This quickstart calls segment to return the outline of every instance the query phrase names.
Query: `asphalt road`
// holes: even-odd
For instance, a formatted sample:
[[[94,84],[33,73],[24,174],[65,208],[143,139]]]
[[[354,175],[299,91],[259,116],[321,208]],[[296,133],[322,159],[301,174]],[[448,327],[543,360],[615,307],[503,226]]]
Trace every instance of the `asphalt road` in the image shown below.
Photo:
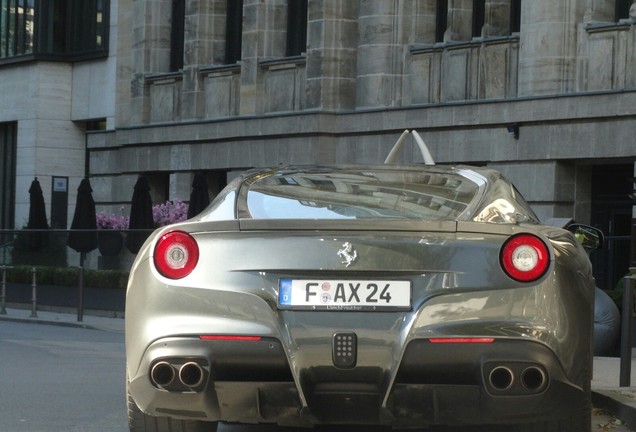
[[[128,432],[125,403],[124,338],[122,333],[88,329],[6,321],[0,321],[0,432]],[[221,424],[218,432],[306,432],[306,429],[286,428],[268,425],[229,425]],[[592,420],[592,432],[607,430],[614,432],[627,432],[631,430],[609,415],[595,410]],[[314,432],[373,432],[388,429],[370,428],[340,428],[316,428]],[[437,429],[433,432],[469,432],[486,431],[480,428],[458,429]]]
[[[2,321],[0,327],[0,430],[7,432],[126,432],[124,352],[123,334],[87,329]]]

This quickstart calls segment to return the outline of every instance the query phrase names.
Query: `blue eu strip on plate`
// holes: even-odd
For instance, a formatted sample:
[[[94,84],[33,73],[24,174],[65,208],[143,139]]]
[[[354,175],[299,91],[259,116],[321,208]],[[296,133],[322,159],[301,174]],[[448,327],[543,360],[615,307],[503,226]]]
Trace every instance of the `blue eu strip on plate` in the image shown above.
[[[288,279],[281,279],[279,286],[279,305],[291,305],[291,285],[292,281]]]

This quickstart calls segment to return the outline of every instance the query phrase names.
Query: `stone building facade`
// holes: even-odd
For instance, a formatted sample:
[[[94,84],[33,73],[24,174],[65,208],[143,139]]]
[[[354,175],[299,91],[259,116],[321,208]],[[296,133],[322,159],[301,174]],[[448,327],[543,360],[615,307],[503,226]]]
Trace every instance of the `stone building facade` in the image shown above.
[[[23,228],[27,223],[29,208],[29,186],[36,176],[40,182],[47,202],[47,215],[51,216],[51,201],[55,177],[57,189],[64,189],[67,206],[59,207],[54,206],[50,224],[57,228],[66,228],[72,216],[76,188],[86,173],[86,130],[115,127],[115,107],[116,57],[108,52],[116,45],[117,2],[105,0],[66,0],[55,2],[38,2],[19,0],[5,0],[0,6],[0,229]]]
[[[88,157],[87,168],[98,204],[104,209],[128,205],[138,174],[149,177],[155,202],[178,198],[187,199],[194,172],[206,172],[212,196],[237,172],[249,167],[295,163],[380,163],[404,129],[418,129],[438,163],[486,165],[500,170],[516,184],[541,218],[571,218],[603,227],[615,247],[602,258],[609,285],[628,268],[634,212],[628,194],[632,191],[636,150],[636,7],[626,0],[241,0],[111,0],[111,41],[108,62],[99,63],[107,83],[89,83],[104,99],[80,91],[71,106],[87,109],[97,103],[101,114],[74,113],[69,120],[104,117],[106,128],[83,133]],[[402,161],[421,161],[415,145],[404,154]],[[43,173],[37,168],[28,175]]]

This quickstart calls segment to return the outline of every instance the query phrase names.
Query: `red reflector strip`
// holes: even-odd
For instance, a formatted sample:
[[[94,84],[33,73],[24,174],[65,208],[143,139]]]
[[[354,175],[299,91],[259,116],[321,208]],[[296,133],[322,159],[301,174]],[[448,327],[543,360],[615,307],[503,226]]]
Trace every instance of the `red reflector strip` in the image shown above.
[[[259,336],[253,336],[231,335],[201,335],[200,338],[201,340],[216,341],[259,341],[263,338]]]
[[[431,338],[428,342],[435,343],[490,343],[494,342],[495,338]]]

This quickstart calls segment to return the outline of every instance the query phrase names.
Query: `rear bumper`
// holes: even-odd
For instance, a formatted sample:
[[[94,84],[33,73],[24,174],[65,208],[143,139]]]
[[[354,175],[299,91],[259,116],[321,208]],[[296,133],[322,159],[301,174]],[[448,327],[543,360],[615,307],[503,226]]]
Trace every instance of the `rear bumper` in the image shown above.
[[[274,338],[264,338],[258,341],[205,341],[197,338],[175,337],[156,341],[146,351],[137,373],[130,380],[130,394],[142,410],[152,415],[217,421],[309,426],[316,424],[380,424],[401,427],[419,427],[435,425],[502,424],[567,418],[589,410],[589,390],[576,386],[569,381],[556,356],[541,343],[518,340],[498,340],[492,343],[468,344],[435,344],[423,339],[413,340],[408,344],[397,372],[367,365],[346,369],[337,368],[333,365],[310,365],[293,374],[282,344]],[[178,374],[183,365],[195,363],[201,372],[201,378],[185,384]],[[152,375],[153,367],[160,363],[174,369],[174,379],[159,381]]]

